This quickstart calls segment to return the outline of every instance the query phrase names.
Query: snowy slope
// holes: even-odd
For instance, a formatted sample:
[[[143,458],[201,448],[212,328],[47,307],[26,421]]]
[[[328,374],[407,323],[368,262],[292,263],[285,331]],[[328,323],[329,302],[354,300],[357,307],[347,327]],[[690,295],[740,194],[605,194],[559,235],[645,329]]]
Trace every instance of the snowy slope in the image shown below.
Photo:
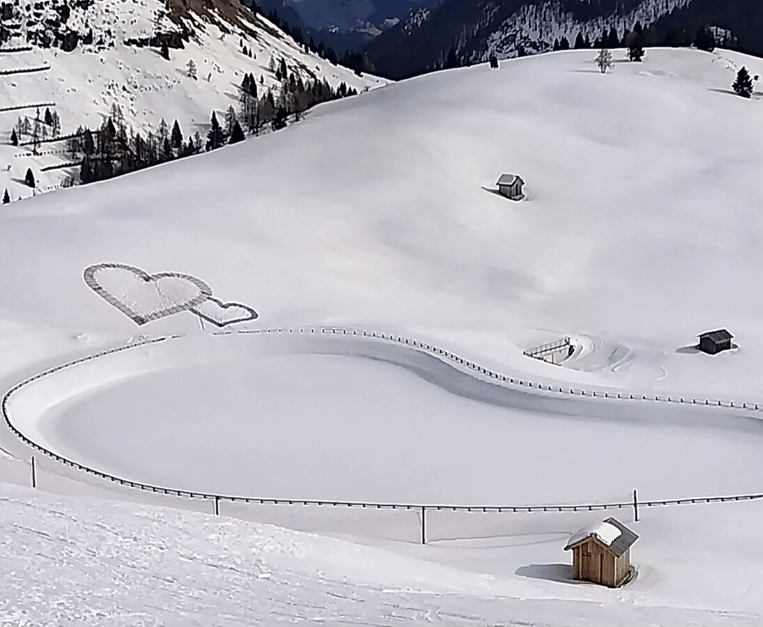
[[[212,339],[189,310],[139,327],[84,285],[81,272],[89,265],[108,261],[198,276],[221,299],[253,306],[261,317],[245,326],[340,325],[399,333],[433,342],[499,371],[563,386],[759,401],[763,344],[758,283],[763,271],[760,170],[763,165],[761,99],[742,100],[728,89],[740,64],[762,74],[760,60],[724,52],[649,50],[644,64],[618,63],[608,75],[599,74],[590,50],[558,53],[506,62],[497,73],[483,66],[429,75],[316,108],[302,123],[243,144],[108,181],[5,206],[0,214],[0,378],[4,389],[43,368],[142,336],[188,335],[157,350],[135,348],[129,372],[113,361],[48,393],[27,396],[34,424],[55,445],[121,472],[169,474],[145,461],[179,444],[175,480],[198,480],[182,468],[196,464],[216,490],[250,470],[240,459],[262,455],[255,484],[235,489],[318,490],[325,499],[332,486],[359,495],[371,484],[380,499],[403,487],[415,499],[483,497],[624,498],[643,482],[674,497],[757,488],[762,435],[759,414],[711,410],[688,413],[625,401],[547,404],[531,391],[520,393],[531,415],[443,379],[431,364],[406,363],[399,353],[351,354],[338,345],[310,353],[263,351],[232,336]],[[108,506],[40,500],[33,505],[44,529],[23,520],[32,498],[14,489],[3,507],[10,568],[0,572],[14,593],[3,610],[14,618],[39,606],[38,624],[57,616],[55,581],[75,582],[67,617],[104,606],[88,571],[101,572],[113,604],[103,614],[172,624],[172,616],[207,612],[221,621],[278,620],[289,602],[289,618],[369,621],[420,620],[605,625],[757,624],[761,621],[760,506],[756,503],[650,509],[636,528],[639,577],[631,588],[616,592],[569,584],[563,544],[594,516],[495,518],[432,521],[434,545],[415,549],[416,520],[405,544],[358,524],[334,526],[331,534],[354,533],[389,551],[495,577],[491,582],[374,552],[331,563],[355,549],[226,520],[235,537],[255,538],[260,559],[277,534],[310,550],[309,566],[286,560],[277,572],[247,564],[245,582],[212,564],[237,553],[240,542],[213,546],[207,540],[221,528],[206,518],[125,505],[112,517]],[[43,461],[47,489],[134,499],[141,498]],[[561,367],[526,358],[521,350],[567,335],[578,346],[575,359]],[[697,332],[729,327],[739,348],[713,357],[691,351]],[[238,512],[240,516],[313,530],[331,526],[320,515]],[[502,172],[518,172],[526,182],[526,200],[515,204],[487,191]],[[575,468],[572,443],[612,451],[605,464]],[[100,548],[64,550],[37,531],[59,538],[90,533]],[[279,586],[246,598],[258,572],[272,572]],[[29,452],[3,425],[0,446],[26,461]],[[24,483],[28,467],[2,458],[3,475]],[[172,532],[160,524],[141,525],[133,516],[173,517]],[[143,547],[163,545],[170,537],[173,549],[147,557]],[[142,449],[122,447],[148,432],[154,437]],[[458,590],[460,597],[424,596],[405,587],[437,594]],[[271,417],[282,420],[267,430],[251,423]],[[509,450],[519,457],[514,467],[499,458]],[[179,559],[191,547],[202,563]],[[290,573],[312,571],[298,587]],[[363,601],[340,606],[336,593]],[[137,579],[124,597],[117,583]],[[20,571],[36,583],[26,593]],[[115,546],[130,557],[116,565]],[[213,438],[224,430],[234,445]],[[619,470],[621,449],[630,467]],[[105,529],[88,526],[101,516]],[[142,462],[130,470],[131,452]],[[439,469],[437,451],[448,451]]]
[[[241,9],[241,26],[230,22],[226,15],[189,13],[177,24],[166,15],[164,3],[154,0],[113,3],[100,0],[85,9],[73,9],[69,24],[77,30],[93,30],[94,44],[79,44],[71,53],[52,47],[12,53],[0,53],[0,71],[49,67],[46,71],[8,75],[0,85],[0,109],[45,103],[60,116],[62,136],[74,132],[81,125],[97,128],[115,104],[121,108],[126,124],[141,132],[156,131],[162,118],[170,125],[177,119],[186,138],[197,131],[205,136],[213,109],[220,115],[231,105],[238,107],[238,88],[245,73],[252,73],[257,81],[260,95],[270,89],[279,94],[280,84],[271,68],[271,61],[277,66],[281,59],[305,81],[326,79],[335,88],[343,82],[359,91],[384,84],[383,80],[368,76],[359,77],[350,70],[334,65],[301,47],[261,16],[248,18],[248,10]],[[40,172],[40,168],[67,162],[65,142],[43,144],[41,157],[31,156],[31,149],[0,145],[0,190],[8,188],[13,200],[33,195],[32,190],[23,184],[24,173],[31,167],[38,179],[39,192],[58,185],[73,171],[69,169]],[[150,38],[155,32],[181,32],[183,27],[192,34],[182,49],[170,48],[170,61],[163,60],[156,48],[127,45],[126,41]],[[0,132],[7,139],[19,116],[35,117],[35,108],[0,112]],[[196,80],[189,76],[188,65],[191,60],[196,66]],[[5,49],[24,42],[18,38],[5,43]]]
[[[4,207],[1,307],[51,323],[131,334],[132,322],[95,301],[80,279],[86,265],[114,259],[153,271],[169,269],[199,276],[222,298],[236,298],[256,307],[265,323],[365,322],[394,328],[437,329],[438,336],[502,363],[513,360],[511,345],[525,347],[567,334],[591,339],[594,353],[575,380],[644,385],[709,394],[750,392],[759,375],[750,365],[760,359],[761,332],[755,283],[761,272],[759,190],[754,184],[760,157],[759,99],[747,100],[731,95],[734,68],[746,62],[756,74],[761,68],[757,59],[684,50],[653,50],[643,64],[618,63],[613,74],[599,75],[588,50],[517,61],[496,73],[480,67],[424,77],[319,108],[304,123],[235,148],[35,202]],[[717,327],[729,327],[742,349],[713,358],[677,351],[696,342],[696,334]],[[516,205],[487,192],[502,171],[516,171],[526,179],[527,200]],[[156,332],[199,328],[190,316],[157,321]],[[566,377],[565,371],[521,358],[520,362],[553,378]],[[34,254],[17,247],[34,233]],[[43,226],[53,219],[55,232]]]
[[[750,554],[762,548],[752,523],[734,529],[736,542],[730,542],[713,514],[713,525],[698,534],[677,510],[662,513],[660,523],[646,521],[644,531],[659,532],[661,539],[642,551],[642,578],[631,588],[616,592],[545,577],[543,572],[563,572],[562,564],[522,563],[526,559],[556,559],[559,547],[522,549],[521,541],[543,541],[546,534],[562,545],[572,532],[563,530],[571,522],[556,523],[555,532],[524,534],[517,528],[505,537],[508,547],[483,547],[498,553],[518,572],[483,576],[467,565],[447,565],[447,544],[409,555],[240,520],[149,506],[47,496],[5,485],[1,496],[0,521],[4,553],[0,574],[4,592],[0,607],[3,623],[23,627],[68,621],[83,625],[181,625],[192,621],[224,627],[257,623],[320,621],[327,625],[425,623],[463,625],[515,624],[520,625],[652,625],[755,626],[760,620],[755,584],[736,601],[745,610],[714,612],[708,598],[695,597],[692,589],[707,568],[728,574],[729,580],[710,597],[716,602],[756,575]],[[761,507],[735,504],[733,512],[748,521],[760,521]],[[465,549],[450,549],[450,561]]]

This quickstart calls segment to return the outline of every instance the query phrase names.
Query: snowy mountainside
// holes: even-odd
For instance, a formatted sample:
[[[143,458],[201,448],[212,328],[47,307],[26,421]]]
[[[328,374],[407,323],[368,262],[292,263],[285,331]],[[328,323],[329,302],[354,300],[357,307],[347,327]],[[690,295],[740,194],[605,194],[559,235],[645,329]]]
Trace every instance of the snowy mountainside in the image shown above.
[[[693,0],[641,0],[586,2],[575,0],[503,0],[499,2],[485,2],[481,0],[447,0],[439,4],[412,10],[405,20],[382,34],[363,48],[380,74],[398,79],[441,67],[450,49],[454,49],[458,56],[470,62],[486,61],[492,53],[506,59],[522,53],[536,53],[550,50],[555,39],[566,37],[572,43],[579,32],[593,41],[603,30],[615,27],[621,34],[626,28],[630,29],[639,21],[645,28],[664,15],[689,4]]]
[[[238,87],[246,73],[253,73],[261,94],[271,89],[277,95],[282,83],[273,70],[282,62],[305,81],[326,81],[336,89],[342,82],[358,91],[387,83],[372,76],[361,76],[306,51],[260,15],[255,16],[235,2],[189,3],[183,11],[174,10],[180,3],[170,3],[169,13],[162,2],[151,0],[131,0],[115,3],[104,0],[93,0],[72,5],[66,21],[61,21],[56,3],[11,14],[2,22],[8,36],[2,49],[21,49],[0,54],[0,72],[9,74],[0,86],[0,131],[7,142],[20,115],[35,118],[37,103],[57,113],[61,126],[60,135],[74,132],[79,126],[97,127],[114,106],[118,104],[127,125],[142,133],[157,128],[163,117],[170,126],[176,118],[186,138],[198,131],[203,137],[214,109],[220,115],[231,105],[238,106]],[[23,182],[25,172],[31,167],[38,183],[36,193],[60,186],[76,169],[43,169],[67,163],[65,142],[42,144],[39,157],[32,154],[29,148],[0,145],[0,194],[7,188],[13,201],[34,194]],[[169,42],[169,61],[161,57],[157,44]],[[27,39],[36,43],[29,51],[25,43]],[[189,65],[196,66],[193,78]],[[40,69],[31,73],[23,69]]]
[[[257,3],[268,15],[273,10],[294,25],[306,31],[307,35],[322,39],[329,45],[333,45],[331,36],[342,35],[349,43],[351,35],[365,35],[364,41],[391,27],[419,6],[433,4],[432,0],[368,0],[352,2],[341,0],[261,0]]]
[[[378,463],[374,479],[382,488],[427,487],[426,503],[442,503],[436,490],[450,485],[440,468],[462,464],[465,489],[515,450],[538,451],[512,472],[490,472],[490,480],[508,492],[543,495],[577,475],[574,487],[595,503],[609,494],[623,504],[637,487],[640,499],[712,496],[760,489],[761,409],[680,405],[683,395],[761,402],[763,234],[759,173],[763,167],[763,93],[742,99],[729,88],[739,66],[763,75],[763,60],[735,52],[650,48],[642,64],[625,62],[622,48],[610,73],[599,73],[592,50],[575,50],[439,72],[319,106],[303,122],[257,139],[114,179],[1,207],[0,218],[0,394],[43,369],[118,346],[132,346],[138,377],[91,362],[103,377],[81,377],[86,391],[51,406],[71,384],[26,398],[44,413],[28,417],[53,438],[66,436],[81,461],[85,444],[115,462],[144,465],[128,441],[163,442],[195,459],[171,468],[186,475],[204,464],[220,477],[233,460],[263,483],[264,497],[283,498],[274,479],[281,474],[305,490],[305,473],[334,491],[334,469],[368,495],[370,475],[354,462]],[[291,507],[275,512],[225,501],[216,519],[209,500],[171,497],[118,486],[40,457],[40,490],[140,502],[136,505],[87,502],[1,486],[0,614],[10,624],[152,625],[197,623],[228,627],[280,621],[398,625],[402,622],[607,627],[759,627],[763,611],[761,500],[647,508],[631,523],[631,510],[528,513],[427,513],[428,545],[417,546],[418,512],[357,509]],[[107,261],[128,263],[149,273],[180,272],[202,279],[221,301],[254,306],[261,317],[243,328],[339,327],[380,331],[433,343],[499,372],[555,388],[507,387],[532,408],[503,407],[436,384],[437,356],[412,369],[373,355],[351,356],[327,333],[336,352],[293,369],[287,354],[272,378],[255,378],[293,423],[274,419],[248,370],[217,367],[234,353],[264,371],[270,364],[234,333],[214,335],[188,310],[139,326],[83,282],[83,268]],[[562,550],[571,533],[612,513],[641,536],[632,553],[637,579],[618,591],[571,581],[570,555]],[[0,477],[28,486],[31,450],[1,422]],[[525,356],[522,350],[566,335],[587,351],[576,363],[553,365]],[[715,356],[696,351],[697,333],[723,327],[733,332],[735,347]],[[494,182],[503,171],[525,179],[525,199],[515,203],[495,193]],[[145,437],[134,412],[101,412],[128,394],[163,437]],[[237,446],[216,446],[198,437],[189,447],[172,444],[224,422]],[[177,334],[184,370],[140,342]],[[284,461],[282,472],[254,472],[255,440]],[[344,535],[341,543],[226,518],[232,514],[264,523]],[[522,435],[488,438],[478,424],[517,428]],[[405,425],[380,416],[393,402],[407,405]],[[304,383],[313,386],[326,411],[305,410]],[[668,477],[692,488],[652,497]],[[624,398],[567,394],[600,386]],[[457,430],[433,401],[437,395],[458,416]],[[380,413],[369,416],[354,400],[371,396]],[[337,446],[332,456],[309,434],[318,432]],[[395,388],[382,388],[380,369],[395,371]],[[83,417],[104,431],[78,431],[72,421]],[[661,396],[660,405],[629,397],[637,391]],[[403,539],[374,533],[395,526],[409,534]],[[472,370],[463,380],[500,385]],[[643,489],[658,454],[664,466]],[[377,428],[399,445],[394,450],[373,434]],[[344,419],[347,429],[332,429],[331,417]],[[348,517],[379,517],[344,526]],[[284,429],[287,440],[273,440],[273,429]],[[558,409],[540,406],[551,395]]]

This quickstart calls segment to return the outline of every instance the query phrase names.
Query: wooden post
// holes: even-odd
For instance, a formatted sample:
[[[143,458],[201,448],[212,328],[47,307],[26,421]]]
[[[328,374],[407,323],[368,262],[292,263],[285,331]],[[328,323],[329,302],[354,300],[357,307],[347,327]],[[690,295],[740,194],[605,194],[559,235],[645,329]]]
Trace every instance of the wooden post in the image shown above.
[[[422,545],[426,545],[426,524],[425,513],[426,509],[423,505],[421,508],[421,541]]]
[[[639,521],[638,510],[637,490],[635,488],[633,491],[633,499],[634,517],[634,521],[637,522]]]
[[[32,488],[36,488],[37,486],[36,467],[35,458],[32,454],[31,459],[31,484]]]
[[[219,516],[219,497],[215,496],[214,499],[214,511],[215,515]]]

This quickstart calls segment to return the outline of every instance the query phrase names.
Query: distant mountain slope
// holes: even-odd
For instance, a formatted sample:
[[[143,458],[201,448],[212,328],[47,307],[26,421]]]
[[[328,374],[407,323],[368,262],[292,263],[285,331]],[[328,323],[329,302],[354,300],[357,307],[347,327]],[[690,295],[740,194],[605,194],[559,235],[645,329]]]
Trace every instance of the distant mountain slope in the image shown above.
[[[271,16],[274,10],[280,19],[292,28],[299,29],[306,40],[313,39],[316,43],[321,42],[337,51],[340,55],[347,51],[353,51],[405,18],[410,11],[432,3],[432,0],[361,0],[350,2],[343,0],[242,0],[247,4],[256,4],[265,15]]]
[[[0,131],[6,144],[20,116],[34,118],[39,103],[41,115],[48,109],[60,118],[60,136],[73,132],[80,126],[97,127],[116,105],[127,125],[141,132],[156,130],[163,118],[171,126],[177,119],[185,138],[197,132],[205,136],[213,109],[220,115],[232,105],[238,108],[239,88],[246,73],[254,75],[260,95],[271,91],[277,100],[284,87],[278,68],[284,63],[288,71],[307,84],[324,81],[336,89],[343,83],[358,91],[386,83],[373,77],[357,75],[306,50],[260,15],[255,15],[236,0],[169,0],[168,4],[154,0],[80,0],[75,3],[53,0],[42,5],[5,5],[0,14],[0,73],[5,75],[0,87]],[[40,192],[60,185],[78,170],[62,167],[68,160],[64,141],[41,145],[40,155],[32,155],[29,147],[0,146],[0,195],[8,188],[12,200],[32,195],[33,191],[23,181],[27,168],[32,168]],[[161,45],[166,45],[168,60],[161,56]]]
[[[470,62],[484,61],[493,53],[502,58],[550,50],[555,39],[566,37],[572,42],[579,31],[593,40],[604,30],[614,26],[621,32],[639,22],[646,27],[668,13],[688,5],[692,0],[515,0],[444,0],[441,4],[412,11],[407,19],[368,43],[364,49],[379,73],[386,76],[401,78],[442,67],[450,50],[454,49],[460,59]]]
[[[713,25],[730,32],[736,47],[741,51],[758,56],[763,56],[763,3],[759,0],[693,0],[688,5],[666,14],[655,23],[655,28],[659,37],[673,30],[686,41],[700,28],[705,25]]]

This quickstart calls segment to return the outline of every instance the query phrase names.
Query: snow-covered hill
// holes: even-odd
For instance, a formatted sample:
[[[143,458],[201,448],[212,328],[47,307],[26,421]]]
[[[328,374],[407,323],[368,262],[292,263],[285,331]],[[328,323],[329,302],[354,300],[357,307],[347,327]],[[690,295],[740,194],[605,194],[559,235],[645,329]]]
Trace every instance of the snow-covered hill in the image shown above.
[[[156,131],[162,118],[171,126],[176,118],[185,136],[207,133],[212,110],[221,115],[231,105],[238,107],[239,88],[245,74],[253,73],[261,95],[270,90],[279,95],[282,81],[273,72],[282,62],[306,83],[325,80],[336,89],[343,83],[359,91],[387,83],[374,77],[358,75],[305,50],[263,18],[234,2],[192,3],[183,10],[178,3],[170,3],[170,12],[159,0],[132,0],[116,3],[100,0],[76,4],[68,10],[68,20],[50,23],[59,12],[47,3],[41,11],[25,4],[1,23],[16,26],[0,51],[0,73],[41,68],[37,71],[8,74],[0,86],[0,132],[7,143],[20,115],[34,119],[39,103],[41,115],[46,108],[59,115],[62,136],[76,131],[79,126],[98,127],[115,105],[120,107],[125,123],[139,132]],[[0,194],[7,188],[13,200],[58,187],[78,168],[42,170],[69,162],[64,141],[40,145],[41,157],[31,155],[31,147],[0,146]],[[35,192],[22,182],[28,167],[32,169],[39,185]],[[169,46],[170,60],[161,57],[158,41],[169,41]],[[73,41],[76,47],[68,51],[63,42]],[[27,39],[37,44],[30,50],[25,49]],[[22,47],[20,52],[2,52]],[[50,40],[54,45],[40,47]],[[196,71],[188,70],[192,62]]]
[[[330,497],[334,488],[354,497],[407,495],[433,504],[441,498],[590,500],[669,497],[752,491],[759,485],[763,434],[760,410],[681,406],[675,398],[720,398],[761,404],[763,233],[759,173],[763,165],[763,100],[740,98],[729,88],[740,65],[763,74],[762,60],[732,53],[650,48],[643,63],[628,63],[619,49],[613,71],[601,75],[590,50],[557,53],[431,74],[318,106],[300,123],[248,142],[107,181],[2,206],[0,219],[0,393],[49,366],[149,337],[184,336],[127,350],[128,361],[90,361],[88,376],[52,379],[13,406],[55,447],[79,459],[139,480],[154,472],[157,480],[257,492],[249,496]],[[429,518],[431,545],[416,548],[417,512],[341,511],[332,508],[256,509],[224,502],[222,514],[337,535],[375,550],[238,522],[135,505],[112,505],[45,497],[9,488],[3,502],[3,590],[3,619],[35,625],[60,620],[173,623],[195,614],[221,624],[313,619],[386,624],[402,620],[561,625],[755,625],[761,622],[760,501],[645,509],[632,555],[640,576],[624,590],[612,591],[572,583],[563,546],[570,533],[603,513],[479,514]],[[401,334],[431,342],[500,372],[555,388],[503,387],[502,397],[481,391],[502,385],[471,371],[453,383],[449,365],[436,358],[406,362],[399,352],[351,352],[337,342],[300,354],[287,331],[273,350],[249,336],[207,337],[214,326],[187,308],[139,326],[125,312],[147,309],[140,296],[153,279],[127,270],[100,293],[82,279],[84,269],[106,262],[126,264],[152,275],[169,271],[198,278],[181,284],[209,288],[222,305],[246,305],[260,316],[229,328],[349,327]],[[42,458],[39,479],[45,490],[210,510],[210,501],[173,499],[114,486]],[[30,450],[3,424],[0,428],[1,475],[16,484],[28,481]],[[568,335],[576,353],[561,367],[525,357],[523,350]],[[734,334],[735,349],[711,357],[693,349],[698,333],[724,327]],[[513,203],[490,191],[503,171],[525,179],[525,200]],[[556,389],[603,389],[628,396],[621,400],[562,396]],[[172,309],[184,296],[169,288],[148,293]],[[659,406],[629,398],[633,392],[673,397]]]

